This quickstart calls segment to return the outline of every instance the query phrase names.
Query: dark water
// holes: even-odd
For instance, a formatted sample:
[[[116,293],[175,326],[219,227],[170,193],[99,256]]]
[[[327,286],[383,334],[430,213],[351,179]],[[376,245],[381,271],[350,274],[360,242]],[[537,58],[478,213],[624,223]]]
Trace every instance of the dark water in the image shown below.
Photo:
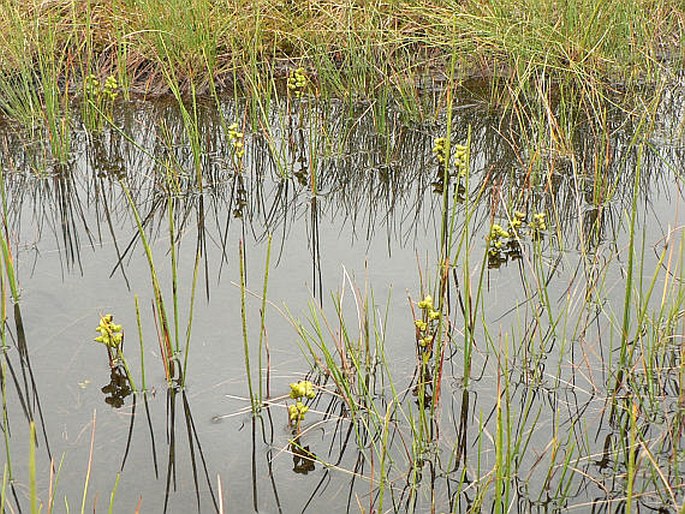
[[[625,462],[618,460],[626,436],[626,414],[612,415],[612,395],[624,308],[632,204],[635,198],[635,285],[643,298],[656,272],[654,294],[645,302],[648,329],[662,327],[662,337],[635,338],[634,391],[620,390],[621,410],[637,397],[645,450],[639,456],[638,507],[672,509],[682,502],[681,382],[683,317],[681,211],[683,191],[682,98],[673,90],[665,98],[654,128],[635,137],[640,124],[621,114],[609,115],[606,126],[576,126],[571,148],[554,145],[533,125],[527,133],[478,107],[455,108],[451,131],[455,144],[471,139],[471,169],[465,201],[454,205],[454,234],[469,230],[467,250],[454,247],[453,341],[444,366],[437,435],[417,460],[408,418],[419,415],[412,390],[416,358],[415,333],[408,298],[420,300],[422,276],[427,290],[435,287],[442,205],[433,143],[445,133],[445,120],[423,125],[405,123],[392,109],[378,114],[372,105],[300,105],[273,109],[258,123],[246,123],[244,172],[235,174],[226,124],[244,117],[243,106],[205,107],[197,136],[202,150],[195,160],[179,109],[167,104],[130,104],[116,113],[117,127],[94,135],[78,129],[72,134],[72,161],[58,166],[48,158],[48,142],[30,143],[8,131],[3,134],[7,233],[20,290],[20,310],[29,361],[22,359],[20,329],[5,282],[8,341],[3,370],[14,489],[7,488],[8,504],[29,512],[28,417],[38,420],[38,496],[47,510],[50,455],[55,460],[55,512],[79,511],[86,480],[93,422],[95,426],[86,510],[106,511],[121,467],[113,512],[171,512],[216,511],[221,496],[225,512],[367,511],[378,506],[382,489],[384,511],[448,512],[495,508],[494,466],[499,442],[496,428],[498,397],[503,404],[513,471],[505,509],[522,512],[586,511],[611,512],[625,508]],[[332,384],[314,373],[294,325],[298,319],[311,330],[311,309],[322,303],[332,340],[341,331],[333,300],[340,294],[352,341],[360,334],[355,289],[372,291],[382,337],[386,362],[369,376],[381,416],[392,412],[384,483],[377,458],[382,441],[353,426]],[[173,331],[170,205],[176,251],[178,336],[184,360],[191,302],[193,306],[185,389],[168,388],[158,344],[150,270],[122,183],[126,184],[144,223]],[[270,348],[270,406],[258,419],[250,416],[240,312],[239,246],[242,240],[246,257],[251,364],[256,378],[261,295],[269,235],[272,239],[265,338]],[[134,297],[139,299],[148,395],[126,395],[120,408],[113,407],[107,351],[93,340],[100,316],[110,312],[125,329],[125,350],[135,382],[140,388],[141,366]],[[514,209],[547,213],[548,228],[540,241],[523,240],[522,258],[487,267],[485,237],[492,222],[504,224]],[[302,443],[318,456],[317,463],[293,459],[286,409],[288,384],[308,376],[323,387],[307,415]],[[457,306],[466,276],[480,284],[471,381],[464,389],[464,320]],[[641,308],[631,307],[633,331]],[[666,241],[673,252],[660,260]],[[394,386],[402,402],[392,402]]]

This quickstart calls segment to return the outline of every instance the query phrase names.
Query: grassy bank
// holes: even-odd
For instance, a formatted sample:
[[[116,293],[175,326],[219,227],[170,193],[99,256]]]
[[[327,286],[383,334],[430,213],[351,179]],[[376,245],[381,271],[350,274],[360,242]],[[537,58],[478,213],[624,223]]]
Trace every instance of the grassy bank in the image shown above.
[[[9,0],[0,14],[0,67],[4,111],[12,101],[7,86],[39,87],[44,97],[54,83],[60,91],[82,92],[85,77],[92,73],[103,78],[113,74],[125,90],[149,95],[167,92],[177,86],[186,91],[210,91],[216,86],[240,85],[244,92],[259,92],[275,76],[283,75],[294,66],[303,65],[309,70],[320,93],[338,95],[373,95],[379,88],[390,87],[401,95],[414,94],[430,79],[442,80],[450,62],[456,58],[458,78],[479,77],[506,79],[513,97],[535,87],[536,80],[569,81],[599,91],[652,78],[666,66],[680,63],[684,54],[685,8],[678,0],[630,2],[615,0],[599,3],[586,0],[466,1],[389,0],[385,1],[197,0],[59,0],[22,2]]]

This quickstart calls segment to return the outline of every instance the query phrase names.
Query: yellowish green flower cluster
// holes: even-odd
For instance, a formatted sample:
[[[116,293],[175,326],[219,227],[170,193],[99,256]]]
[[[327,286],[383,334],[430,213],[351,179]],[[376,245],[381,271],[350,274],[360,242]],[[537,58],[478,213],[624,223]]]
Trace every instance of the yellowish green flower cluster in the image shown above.
[[[529,223],[529,227],[534,236],[538,236],[541,232],[547,229],[546,219],[546,215],[543,211],[539,213],[536,213],[533,217],[531,222]]]
[[[456,145],[454,150],[455,156],[455,168],[456,166],[458,176],[461,178],[465,177],[468,171],[467,154],[467,150],[466,146],[460,145]]]
[[[440,311],[435,309],[433,303],[432,295],[426,295],[423,300],[419,301],[417,305],[422,312],[421,318],[417,318],[414,322],[417,333],[417,342],[422,351],[424,358],[427,358],[430,354],[437,327],[436,325],[441,316]]]
[[[490,233],[487,238],[489,244],[489,248],[488,252],[492,257],[502,251],[505,243],[510,237],[510,233],[502,228],[499,224],[493,224],[491,228]]]
[[[238,123],[232,123],[228,128],[229,139],[230,138],[234,153],[237,159],[241,160],[245,154],[244,143],[244,133],[238,130],[239,126]]]
[[[89,74],[84,81],[84,90],[87,96],[92,97],[97,96],[100,89],[100,84],[97,76],[93,74]]]
[[[104,96],[106,96],[110,101],[114,101],[117,97],[119,93],[119,85],[117,80],[114,75],[109,75],[106,79],[102,91]]]
[[[527,235],[535,239],[540,238],[547,228],[545,212],[540,212],[533,215],[532,220],[526,223],[526,213],[515,209],[509,221],[507,231],[498,224],[493,224],[486,238],[488,245],[488,263],[490,267],[498,267],[503,263],[510,259],[516,259],[521,257],[521,253],[520,240]]]
[[[458,177],[466,177],[468,165],[467,160],[467,147],[463,145],[455,145],[454,149],[455,165]],[[448,149],[447,146],[447,141],[445,137],[440,137],[435,139],[434,145],[432,150],[438,161],[441,165],[446,162]]]
[[[526,215],[521,211],[515,209],[513,216],[509,222],[509,229],[514,232],[518,232],[523,225],[524,220]]]
[[[444,164],[446,159],[447,153],[446,137],[440,137],[435,139],[434,145],[432,150],[440,164]]]
[[[118,96],[120,91],[120,86],[115,76],[110,74],[102,83],[96,75],[91,73],[84,78],[83,87],[84,96],[83,109],[83,122],[88,129],[97,131],[101,130],[106,120],[112,120],[112,116],[114,103]]]
[[[304,418],[306,413],[309,409],[309,406],[304,405],[302,401],[297,401],[296,403],[288,407],[289,415],[290,422],[298,426]]]
[[[290,384],[290,398],[296,400],[296,403],[288,406],[289,419],[291,424],[295,426],[298,431],[301,423],[304,419],[306,413],[310,408],[302,402],[305,399],[313,399],[316,395],[312,382],[308,381],[299,381]]]
[[[432,151],[436,158],[439,164],[435,181],[432,184],[434,192],[438,194],[444,194],[447,180],[450,184],[455,177],[455,199],[459,202],[465,201],[466,197],[466,188],[462,180],[468,175],[469,162],[468,151],[467,146],[458,144],[453,146],[454,167],[448,162],[449,144],[446,137],[439,137],[435,139]]]
[[[303,399],[301,398],[313,399],[316,394],[312,382],[308,381],[301,381],[290,384],[291,391],[289,396],[293,399]]]
[[[100,322],[96,330],[100,335],[94,338],[95,341],[105,344],[108,348],[119,348],[123,340],[123,333],[122,326],[114,323],[112,314],[108,314],[100,317]]]
[[[298,98],[303,96],[306,87],[308,83],[308,78],[305,71],[301,66],[296,69],[291,71],[288,78],[287,83],[288,90],[293,93]]]
[[[105,83],[101,85],[99,80],[95,74],[89,74],[84,81],[84,87],[85,93],[91,100],[100,99],[105,99],[113,102],[118,97],[119,91],[119,85],[115,75],[110,75],[106,78]]]

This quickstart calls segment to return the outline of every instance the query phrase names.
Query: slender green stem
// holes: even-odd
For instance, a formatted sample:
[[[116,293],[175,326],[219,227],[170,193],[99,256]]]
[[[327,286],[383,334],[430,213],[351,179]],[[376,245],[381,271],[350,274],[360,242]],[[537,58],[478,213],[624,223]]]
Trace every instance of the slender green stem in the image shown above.
[[[121,472],[118,472],[116,475],[115,483],[110,495],[110,501],[108,510],[108,514],[112,514],[114,511],[114,503],[119,484],[121,475]]]
[[[270,262],[272,238],[271,234],[269,234],[267,244],[267,249],[264,276],[262,295],[262,300],[260,312],[260,323],[259,346],[258,360],[259,374],[259,395],[258,400],[261,406],[264,398],[263,388],[264,384],[262,379],[263,365],[264,339],[266,335],[266,320],[267,294],[270,266]]]
[[[141,379],[142,391],[145,392],[147,391],[146,381],[145,366],[145,356],[143,336],[142,324],[139,305],[139,299],[137,293],[134,297],[138,335],[140,352],[141,372]]]
[[[241,240],[239,244],[240,287],[241,301],[241,315],[244,355],[246,370],[246,376],[248,388],[248,392],[252,408],[253,413],[257,412],[259,407],[254,392],[252,382],[252,373],[250,363],[250,355],[248,338],[247,323],[246,292],[246,284],[245,259],[243,241]]]

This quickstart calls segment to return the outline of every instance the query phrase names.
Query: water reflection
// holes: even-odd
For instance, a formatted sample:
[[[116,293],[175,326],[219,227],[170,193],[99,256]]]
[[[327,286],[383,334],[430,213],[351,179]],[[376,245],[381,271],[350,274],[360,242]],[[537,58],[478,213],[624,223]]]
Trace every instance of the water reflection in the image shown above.
[[[528,511],[552,512],[571,507],[575,497],[596,511],[612,511],[626,496],[624,476],[638,460],[643,470],[656,461],[668,484],[680,484],[682,317],[664,311],[650,320],[642,303],[622,334],[611,331],[625,304],[627,213],[636,205],[637,237],[650,246],[653,232],[671,238],[669,249],[678,248],[680,234],[667,231],[682,192],[671,186],[685,160],[680,145],[638,146],[631,124],[608,115],[604,131],[581,130],[564,153],[539,134],[518,132],[519,124],[465,109],[452,120],[452,144],[470,143],[470,177],[443,174],[433,151],[436,138],[444,137],[444,125],[390,125],[380,132],[373,117],[354,115],[341,103],[300,102],[284,112],[274,109],[258,122],[244,122],[246,153],[238,165],[227,129],[229,121],[243,120],[243,106],[226,104],[218,111],[201,104],[194,148],[184,118],[171,104],[139,105],[118,112],[117,126],[95,135],[75,134],[73,160],[58,168],[5,132],[6,235],[15,252],[22,280],[30,284],[23,306],[41,286],[41,266],[55,258],[62,282],[81,274],[85,284],[75,295],[87,297],[78,309],[111,303],[130,312],[130,291],[157,301],[143,247],[150,241],[169,315],[164,321],[157,304],[141,316],[147,340],[163,342],[146,346],[142,353],[155,358],[146,368],[136,359],[136,373],[147,371],[166,407],[154,404],[153,388],[136,391],[119,365],[110,366],[104,401],[126,415],[128,431],[117,449],[123,477],[144,491],[146,504],[165,511],[219,511],[215,477],[252,495],[233,494],[238,509],[318,512],[322,509],[420,511],[435,506],[455,512],[516,507]],[[275,237],[281,286],[275,304],[315,297],[310,312],[322,312],[318,325],[253,327],[261,308],[250,303],[249,334],[268,334],[277,382],[313,367],[321,392],[302,434],[292,434],[269,385],[261,415],[253,418],[250,451],[243,433],[209,429],[205,421],[225,409],[216,384],[233,392],[245,389],[239,308],[226,291],[235,279],[237,244],[245,244],[248,291],[255,296],[266,272],[260,266],[263,240]],[[380,257],[383,268],[364,268],[382,290],[390,280],[415,294],[444,281],[449,340],[440,353],[415,332],[416,313],[403,302],[387,300],[394,310],[383,323],[377,299],[344,274],[346,296],[330,298],[342,264]],[[2,385],[15,383],[9,402],[42,427],[46,450],[54,402],[64,404],[51,390],[51,409],[44,419],[30,358],[49,359],[29,350],[18,301],[13,310],[18,360],[9,349],[3,352]],[[667,270],[670,283],[682,281],[678,256],[656,248],[656,259],[632,246],[641,261],[640,296],[655,269]],[[656,508],[663,484],[646,472],[636,480],[642,506]],[[297,343],[335,342],[325,359],[307,361]],[[616,369],[616,337],[630,340],[632,364]],[[454,239],[439,241],[444,197],[449,201]],[[460,259],[423,271],[444,245]],[[669,286],[660,279],[651,303],[668,305]],[[83,312],[69,310],[59,329],[79,325]],[[48,356],[68,367],[74,349]],[[546,228],[531,228],[537,214],[546,214]],[[439,368],[421,365],[424,357],[441,363]],[[159,473],[158,448],[168,451]],[[146,420],[136,420],[141,397]],[[196,302],[196,283],[206,294]],[[42,333],[34,320],[28,331]],[[140,231],[131,206],[140,213]]]
[[[109,383],[103,386],[101,390],[105,395],[105,403],[115,408],[120,408],[124,405],[125,399],[133,393],[127,377],[125,369],[120,365],[116,365],[111,368],[110,375],[110,379]]]

